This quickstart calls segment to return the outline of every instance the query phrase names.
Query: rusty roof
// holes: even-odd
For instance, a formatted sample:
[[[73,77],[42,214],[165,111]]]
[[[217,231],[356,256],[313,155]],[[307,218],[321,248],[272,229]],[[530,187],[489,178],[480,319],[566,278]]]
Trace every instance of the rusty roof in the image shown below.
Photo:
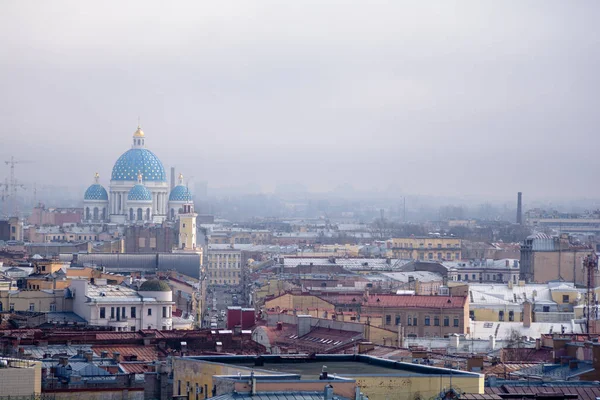
[[[121,360],[125,360],[130,356],[136,356],[138,361],[153,361],[165,357],[165,354],[158,350],[156,346],[132,345],[95,345],[91,347],[95,354],[100,356],[102,351],[108,352],[108,356],[112,357],[113,353],[119,353],[121,356]]]
[[[384,307],[395,307],[418,308],[464,308],[466,301],[466,297],[452,296],[437,296],[415,295],[400,295],[378,294],[370,294],[363,305],[367,306]]]

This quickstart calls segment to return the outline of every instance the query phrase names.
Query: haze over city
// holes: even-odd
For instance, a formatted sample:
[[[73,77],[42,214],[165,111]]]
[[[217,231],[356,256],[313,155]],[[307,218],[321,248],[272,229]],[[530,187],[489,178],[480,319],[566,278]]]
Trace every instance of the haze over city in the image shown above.
[[[461,1],[343,2],[339,1],[181,2],[168,6],[156,1],[100,2],[60,1],[31,3],[13,0],[0,5],[0,96],[1,156],[31,159],[36,162],[18,167],[19,179],[24,182],[59,182],[79,190],[90,182],[96,170],[107,183],[113,161],[128,148],[139,117],[147,136],[147,144],[166,164],[214,187],[240,187],[272,193],[278,184],[296,183],[313,192],[328,192],[343,184],[359,191],[389,191],[394,194],[470,196],[482,199],[513,199],[515,191],[525,190],[530,199],[596,197],[600,194],[593,182],[600,165],[596,150],[599,121],[597,109],[599,2],[493,2]]]

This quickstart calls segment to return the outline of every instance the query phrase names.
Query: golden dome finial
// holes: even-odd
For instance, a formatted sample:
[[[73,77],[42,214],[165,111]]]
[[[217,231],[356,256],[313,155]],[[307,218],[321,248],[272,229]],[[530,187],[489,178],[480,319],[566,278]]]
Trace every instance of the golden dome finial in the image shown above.
[[[182,173],[180,173],[178,177],[179,183],[181,185],[183,184],[183,180],[184,178]]]
[[[138,183],[142,184],[143,180],[143,176],[141,172],[139,170],[138,173]]]
[[[138,129],[134,132],[133,136],[137,138],[139,138],[144,137],[144,133],[139,124],[137,128]]]
[[[98,172],[96,172],[94,176],[95,183],[98,184],[99,182],[99,177],[100,177]]]

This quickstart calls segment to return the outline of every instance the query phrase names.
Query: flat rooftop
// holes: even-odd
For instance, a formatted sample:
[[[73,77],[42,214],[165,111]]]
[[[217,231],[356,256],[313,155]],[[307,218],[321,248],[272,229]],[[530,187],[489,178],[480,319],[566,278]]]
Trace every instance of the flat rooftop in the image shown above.
[[[186,357],[182,359],[225,364],[246,368],[250,371],[252,370],[271,371],[275,374],[290,374],[299,375],[301,379],[310,380],[318,379],[324,365],[327,367],[327,371],[330,376],[352,377],[357,376],[415,376],[432,375],[436,376],[445,375],[461,375],[475,377],[479,377],[479,374],[468,372],[394,361],[365,355],[316,355],[311,357],[298,356],[262,355],[264,356],[206,356]]]

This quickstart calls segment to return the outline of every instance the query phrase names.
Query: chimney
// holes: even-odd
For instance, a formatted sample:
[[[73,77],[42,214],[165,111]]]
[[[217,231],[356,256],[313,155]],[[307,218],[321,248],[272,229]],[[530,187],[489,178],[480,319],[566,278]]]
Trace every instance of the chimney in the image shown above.
[[[113,352],[113,360],[117,363],[119,363],[121,360],[121,356],[119,352]]]
[[[535,346],[536,350],[540,350],[541,348],[541,338],[536,338],[536,342]]]
[[[510,266],[510,260],[506,259],[505,261],[505,265],[508,269]]]
[[[92,362],[93,360],[93,353],[92,351],[88,351],[84,353],[84,357],[87,363],[88,362]]]
[[[403,348],[404,346],[404,327],[400,324],[398,324],[398,348]]]
[[[324,391],[324,400],[333,400],[334,389],[332,385],[330,384],[329,384],[325,386]]]
[[[172,190],[175,186],[175,168],[173,167],[171,167],[171,171],[170,186],[170,190]]]
[[[570,360],[569,363],[569,368],[572,369],[577,369],[578,365],[578,362],[575,358],[574,360]]]
[[[101,358],[104,359],[108,358],[108,352],[106,351],[101,351]]]
[[[459,347],[460,340],[460,336],[457,334],[451,334],[450,337],[450,347],[457,348]]]
[[[522,225],[522,192],[518,192],[517,206],[517,210],[516,223],[520,225]]]
[[[496,340],[496,339],[494,335],[490,335],[489,338],[489,346],[492,351],[495,350]]]
[[[279,331],[282,331],[283,327],[283,326],[282,322],[277,322],[277,328],[275,328]]]
[[[67,366],[68,364],[68,357],[60,357],[59,360],[59,365],[63,366]]]
[[[523,304],[523,326],[527,328],[531,326],[532,318],[532,305],[527,299]]]

